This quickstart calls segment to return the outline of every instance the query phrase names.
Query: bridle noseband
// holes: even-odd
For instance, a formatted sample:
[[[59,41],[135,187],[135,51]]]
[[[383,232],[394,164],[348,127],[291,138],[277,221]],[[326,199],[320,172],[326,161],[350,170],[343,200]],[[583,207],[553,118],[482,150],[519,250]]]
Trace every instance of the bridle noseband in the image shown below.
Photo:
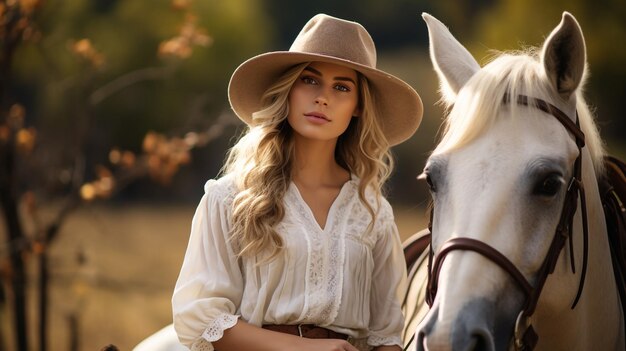
[[[426,301],[431,308],[437,292],[438,280],[441,268],[445,259],[450,252],[458,250],[476,252],[495,263],[508,273],[520,287],[526,296],[526,300],[517,319],[514,332],[515,348],[522,351],[531,350],[535,347],[539,338],[530,322],[530,318],[533,314],[548,275],[554,271],[557,260],[568,239],[569,245],[572,272],[575,273],[575,268],[573,242],[573,218],[577,208],[578,196],[580,194],[583,225],[583,259],[581,277],[577,293],[571,307],[573,310],[581,296],[586,274],[588,255],[588,231],[585,196],[581,177],[582,149],[585,144],[585,137],[579,126],[578,115],[576,115],[576,122],[572,121],[565,113],[553,105],[543,100],[522,95],[518,95],[515,103],[526,106],[535,107],[555,117],[575,138],[579,154],[574,163],[573,174],[567,190],[560,219],[548,251],[538,272],[535,287],[530,283],[513,263],[497,250],[485,243],[475,239],[463,237],[452,238],[446,241],[433,261],[434,254],[431,241],[428,266],[429,267],[428,284],[426,295]],[[429,229],[432,234],[432,219],[435,208],[431,208]],[[504,96],[503,103],[511,103],[511,98],[508,94]]]

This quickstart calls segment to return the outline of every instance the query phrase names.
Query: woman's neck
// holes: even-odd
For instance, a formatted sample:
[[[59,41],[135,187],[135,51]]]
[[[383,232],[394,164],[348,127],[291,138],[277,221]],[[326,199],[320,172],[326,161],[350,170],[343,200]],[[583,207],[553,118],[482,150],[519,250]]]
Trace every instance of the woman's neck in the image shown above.
[[[336,141],[325,141],[311,140],[300,138],[296,138],[295,143],[295,152],[292,170],[292,177],[293,181],[300,185],[304,185],[309,187],[324,186],[334,186],[341,185],[350,179],[350,173],[339,165],[336,161],[335,154]]]

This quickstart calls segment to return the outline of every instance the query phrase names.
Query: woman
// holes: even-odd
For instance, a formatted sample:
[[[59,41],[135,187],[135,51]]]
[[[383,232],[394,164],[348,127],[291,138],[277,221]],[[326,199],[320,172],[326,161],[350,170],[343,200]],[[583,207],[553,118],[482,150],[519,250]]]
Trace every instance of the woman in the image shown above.
[[[181,342],[194,350],[302,350],[321,351],[400,350],[403,319],[399,294],[404,288],[406,271],[399,238],[390,206],[380,191],[392,168],[389,147],[408,139],[418,127],[422,114],[422,105],[418,94],[406,83],[376,68],[376,51],[370,36],[360,24],[318,14],[306,24],[288,51],[262,54],[243,63],[233,74],[229,87],[229,98],[233,110],[250,128],[231,150],[221,179],[209,181],[193,220],[189,244],[173,296],[174,325]]]

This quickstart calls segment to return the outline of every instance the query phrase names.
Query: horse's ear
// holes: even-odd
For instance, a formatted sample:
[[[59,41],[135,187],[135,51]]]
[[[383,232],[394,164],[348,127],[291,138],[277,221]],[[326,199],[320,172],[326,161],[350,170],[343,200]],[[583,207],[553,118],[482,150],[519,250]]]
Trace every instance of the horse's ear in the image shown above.
[[[576,19],[569,12],[564,12],[562,18],[561,22],[552,32],[544,44],[542,52],[542,59],[546,75],[554,89],[567,101],[580,85],[585,73],[586,52],[584,39],[582,31]]]
[[[426,23],[429,31],[430,55],[435,70],[440,80],[442,98],[448,103],[453,103],[456,96],[459,91],[465,84],[480,68],[480,66],[466,48],[457,41],[445,25],[435,18],[427,13],[423,13],[422,16]]]

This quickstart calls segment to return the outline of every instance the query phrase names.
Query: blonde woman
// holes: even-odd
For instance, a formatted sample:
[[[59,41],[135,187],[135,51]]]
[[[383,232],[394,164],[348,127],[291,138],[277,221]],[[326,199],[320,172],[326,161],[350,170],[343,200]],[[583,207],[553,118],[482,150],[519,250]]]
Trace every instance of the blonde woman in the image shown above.
[[[244,62],[233,74],[229,87],[229,98],[233,110],[250,128],[231,150],[221,178],[209,181],[193,220],[189,244],[173,296],[174,325],[180,341],[193,350],[326,351],[400,350],[403,319],[399,294],[404,289],[406,269],[391,207],[381,193],[381,187],[393,168],[388,148],[409,138],[418,127],[422,114],[422,103],[417,93],[403,81],[377,69],[375,47],[367,31],[360,24],[318,14],[306,24],[288,51],[265,53]]]

